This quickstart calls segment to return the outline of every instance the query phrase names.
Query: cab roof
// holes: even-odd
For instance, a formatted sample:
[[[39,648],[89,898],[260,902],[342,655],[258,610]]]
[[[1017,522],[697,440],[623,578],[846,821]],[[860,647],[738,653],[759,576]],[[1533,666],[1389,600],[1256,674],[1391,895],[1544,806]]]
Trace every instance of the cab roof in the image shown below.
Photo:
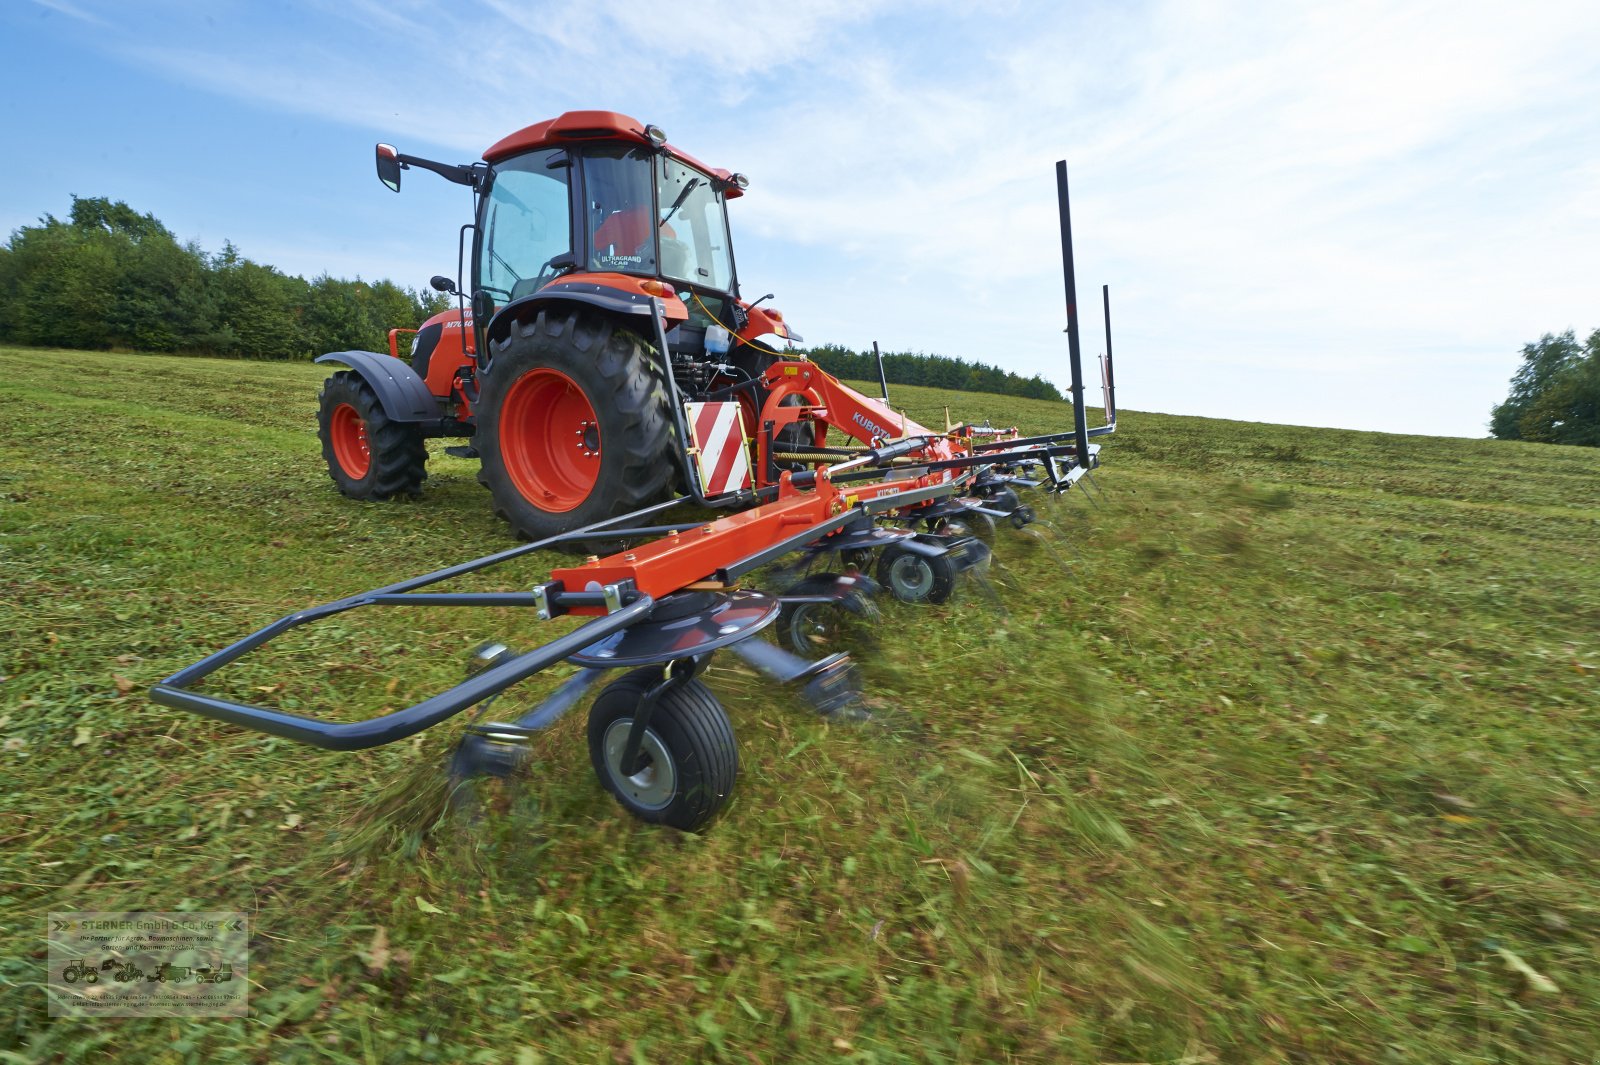
[[[492,164],[514,155],[543,148],[566,146],[585,141],[619,141],[650,145],[650,140],[644,135],[645,123],[619,112],[585,110],[566,112],[555,118],[533,124],[504,137],[484,151],[483,160]],[[731,199],[741,195],[741,190],[731,182],[732,173],[725,169],[709,167],[668,143],[662,150],[684,163],[710,174],[722,183],[724,197]]]

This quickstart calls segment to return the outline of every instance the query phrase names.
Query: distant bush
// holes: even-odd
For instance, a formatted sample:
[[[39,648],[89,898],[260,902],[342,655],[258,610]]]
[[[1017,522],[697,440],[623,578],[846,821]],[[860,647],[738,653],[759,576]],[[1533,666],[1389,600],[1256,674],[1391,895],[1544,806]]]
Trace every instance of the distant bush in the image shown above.
[[[448,303],[440,294],[415,292],[385,281],[342,280],[324,275],[310,281],[243,258],[230,242],[216,256],[208,256],[194,242],[182,243],[152,215],[138,213],[122,201],[73,197],[71,215],[65,222],[47,214],[38,224],[17,229],[0,249],[0,340],[29,345],[92,349],[123,347],[144,351],[274,359],[308,359],[331,349],[385,350],[388,328],[413,326]]]
[[[1512,379],[1509,397],[1492,410],[1490,432],[1496,438],[1586,446],[1600,446],[1600,329],[1596,329],[1581,346],[1571,330],[1559,335],[1548,334],[1523,348],[1524,362]]]
[[[883,353],[885,377],[889,383],[932,387],[961,391],[991,393],[1059,401],[1064,398],[1054,385],[1038,375],[1026,378],[994,366],[946,356],[907,352]],[[875,381],[878,377],[876,358],[871,351],[857,352],[838,345],[829,344],[805,350],[808,357],[834,376],[855,380]]]

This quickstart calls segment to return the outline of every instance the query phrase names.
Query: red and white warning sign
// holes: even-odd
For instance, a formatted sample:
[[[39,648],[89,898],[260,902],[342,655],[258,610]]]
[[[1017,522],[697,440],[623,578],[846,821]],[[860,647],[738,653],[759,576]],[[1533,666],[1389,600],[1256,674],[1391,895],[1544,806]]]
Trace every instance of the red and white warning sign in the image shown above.
[[[685,404],[698,460],[702,488],[707,497],[751,487],[752,479],[741,405],[735,402],[704,403],[690,402]]]

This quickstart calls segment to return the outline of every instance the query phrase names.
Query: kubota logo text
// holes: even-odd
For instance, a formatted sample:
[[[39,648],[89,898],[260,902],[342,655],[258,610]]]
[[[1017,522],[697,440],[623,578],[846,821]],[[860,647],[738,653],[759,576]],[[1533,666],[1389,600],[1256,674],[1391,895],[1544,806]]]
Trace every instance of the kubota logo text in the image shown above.
[[[889,438],[892,434],[887,430],[873,422],[859,412],[852,415],[853,421],[868,431],[871,436]]]

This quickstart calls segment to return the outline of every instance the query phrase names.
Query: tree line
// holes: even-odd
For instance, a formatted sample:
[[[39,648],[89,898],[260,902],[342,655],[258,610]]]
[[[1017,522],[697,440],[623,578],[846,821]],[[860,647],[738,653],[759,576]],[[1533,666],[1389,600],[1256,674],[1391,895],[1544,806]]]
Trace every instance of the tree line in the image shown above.
[[[138,213],[122,201],[74,196],[67,220],[45,215],[38,224],[17,229],[0,249],[0,340],[21,344],[86,349],[128,348],[140,351],[267,359],[308,359],[330,350],[387,350],[387,329],[414,326],[449,303],[442,294],[412,291],[388,281],[343,280],[324,275],[310,281],[249,260],[228,242],[218,254],[208,255],[194,242],[181,243],[154,215]]]
[[[945,356],[908,352],[883,353],[884,377],[890,383],[1061,401],[1063,397],[1055,385],[1037,374],[1027,378],[991,365]],[[858,381],[876,381],[878,377],[877,361],[871,350],[857,352],[839,345],[828,344],[803,350],[811,360],[835,376]]]
[[[1595,329],[1581,345],[1571,329],[1559,335],[1549,334],[1523,348],[1523,363],[1513,377],[1508,398],[1492,410],[1490,428],[1493,437],[1572,445],[1600,447],[1600,329]]]
[[[122,201],[74,196],[67,220],[45,215],[37,224],[17,229],[0,249],[0,342],[94,350],[114,349],[261,359],[307,359],[335,350],[387,350],[387,330],[414,326],[451,304],[444,294],[406,289],[389,281],[343,280],[324,275],[309,281],[246,258],[230,243],[211,256],[193,242],[181,242],[153,214],[139,213]],[[883,355],[886,378],[891,383],[1057,400],[1063,398],[1055,386],[1040,376],[1026,378],[991,365],[924,353],[894,352]],[[832,344],[802,350],[831,374],[857,380],[876,380],[878,367],[872,353]]]

